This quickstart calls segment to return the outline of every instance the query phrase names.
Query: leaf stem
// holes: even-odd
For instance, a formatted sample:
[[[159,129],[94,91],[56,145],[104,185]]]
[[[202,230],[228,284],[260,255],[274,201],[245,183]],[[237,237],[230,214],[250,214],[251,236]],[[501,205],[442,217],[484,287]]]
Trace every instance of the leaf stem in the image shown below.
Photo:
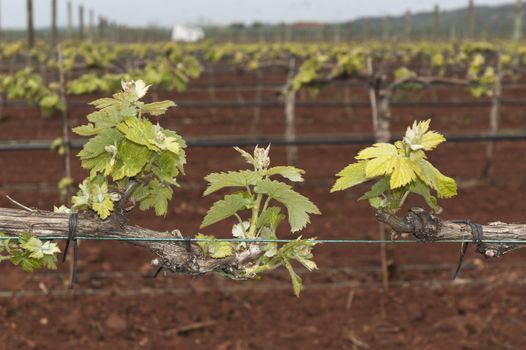
[[[257,194],[256,199],[254,205],[252,209],[252,213],[248,235],[248,237],[252,238],[255,237],[257,223],[259,216],[259,211],[261,203],[263,196],[262,194]]]
[[[406,200],[408,195],[410,192],[408,189],[404,194],[397,209],[400,209],[403,205],[405,201]]]
[[[246,231],[244,223],[240,216],[236,213],[234,213],[234,215],[237,219],[241,227],[243,233],[246,238],[247,236],[247,231]]]

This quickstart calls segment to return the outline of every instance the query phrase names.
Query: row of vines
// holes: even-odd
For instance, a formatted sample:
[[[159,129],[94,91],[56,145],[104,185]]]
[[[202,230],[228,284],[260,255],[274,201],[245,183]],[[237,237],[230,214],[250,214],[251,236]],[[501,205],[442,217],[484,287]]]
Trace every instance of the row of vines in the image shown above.
[[[197,78],[209,64],[221,63],[233,69],[255,71],[270,67],[282,68],[289,75],[280,92],[284,104],[287,123],[286,139],[294,142],[294,115],[295,93],[306,88],[314,98],[321,87],[342,80],[355,80],[369,87],[373,129],[377,143],[355,155],[356,161],[339,172],[332,191],[344,190],[371,181],[371,188],[360,199],[367,200],[381,222],[402,233],[431,234],[430,229],[439,237],[444,227],[451,231],[454,223],[440,223],[437,198],[449,198],[457,194],[456,180],[444,175],[427,160],[426,153],[446,140],[441,134],[430,130],[430,121],[415,122],[400,140],[392,143],[390,102],[398,89],[417,89],[433,84],[463,85],[476,97],[491,97],[497,107],[500,99],[500,85],[504,79],[519,80],[526,63],[526,48],[517,44],[467,43],[437,43],[334,45],[294,44],[244,45],[206,43],[191,45],[167,44],[116,45],[70,42],[52,50],[41,44],[28,51],[21,42],[3,46],[0,53],[0,86],[3,104],[16,100],[39,105],[45,114],[67,113],[69,96],[91,94],[113,95],[91,102],[96,111],[87,116],[88,123],[73,129],[76,134],[88,139],[78,155],[89,176],[80,183],[70,202],[55,208],[55,213],[43,213],[44,217],[60,219],[56,227],[41,231],[25,229],[24,222],[4,230],[3,258],[29,271],[42,267],[55,268],[59,248],[48,240],[58,235],[69,222],[71,234],[72,217],[80,216],[86,232],[125,236],[138,229],[127,227],[126,217],[136,206],[142,210],[153,209],[156,215],[165,215],[178,176],[184,172],[186,142],[180,135],[150,120],[163,115],[174,103],[170,101],[141,101],[149,91],[183,91],[191,80]],[[294,147],[289,148],[288,165],[270,166],[270,148],[255,147],[253,154],[236,148],[250,169],[210,174],[204,179],[209,183],[204,196],[231,187],[232,192],[213,204],[203,219],[202,228],[229,218],[235,219],[231,234],[235,241],[227,241],[199,234],[192,239],[198,246],[191,248],[179,242],[145,244],[159,256],[158,265],[173,271],[197,274],[214,271],[235,279],[257,278],[260,273],[283,267],[289,272],[295,294],[300,294],[301,279],[294,270],[291,261],[297,261],[309,270],[316,269],[312,249],[316,243],[316,238],[300,238],[281,244],[277,235],[278,226],[287,219],[291,234],[302,230],[310,221],[310,216],[321,214],[316,205],[282,180],[302,183],[304,171],[294,166]],[[430,209],[429,213],[414,213],[401,224],[395,216],[411,193],[422,196]],[[419,227],[411,220],[416,215],[434,224],[433,228]],[[155,233],[156,237],[182,239],[175,230],[167,233]],[[491,247],[480,252],[488,256],[501,255],[504,251]],[[55,146],[70,148],[67,129],[63,138]],[[498,109],[492,116],[492,133],[498,129]],[[64,187],[72,187],[72,180],[66,176]],[[121,227],[121,233],[116,234],[115,225]],[[7,211],[3,217],[17,216]]]

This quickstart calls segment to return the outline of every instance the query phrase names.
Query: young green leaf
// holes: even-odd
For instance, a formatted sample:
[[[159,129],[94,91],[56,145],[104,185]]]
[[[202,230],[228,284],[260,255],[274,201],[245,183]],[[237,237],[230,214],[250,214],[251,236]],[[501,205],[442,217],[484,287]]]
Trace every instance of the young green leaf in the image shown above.
[[[381,157],[387,157],[389,158],[398,154],[398,152],[395,146],[391,144],[385,143],[378,143],[370,147],[361,150],[355,158],[358,160],[363,160]]]
[[[135,118],[131,118],[124,121],[117,125],[117,129],[122,132],[127,139],[140,145],[143,145],[154,151],[159,151],[159,148],[155,146],[153,142],[155,139],[155,133],[153,124],[148,120]]]
[[[95,108],[99,109],[103,109],[108,107],[116,105],[120,105],[121,101],[118,100],[113,98],[101,98],[88,103],[91,105],[95,106]]]
[[[217,240],[214,236],[208,235],[198,234],[194,237],[200,240],[197,243],[201,248],[205,254],[215,259],[219,259],[234,255],[233,254],[233,250],[232,243]],[[202,241],[202,240],[206,240],[207,241]]]
[[[279,175],[291,181],[296,182],[303,182],[304,180],[302,176],[305,172],[304,170],[291,166],[278,166],[268,169],[268,175],[271,176],[275,175]]]
[[[203,228],[222,220],[231,216],[232,216],[240,210],[247,208],[247,200],[243,193],[238,193],[230,195],[226,195],[223,200],[216,201],[208,211],[200,227]]]
[[[100,217],[100,218],[104,220],[110,215],[114,208],[114,204],[109,195],[108,190],[108,186],[105,181],[102,185],[94,184],[92,188],[91,195],[92,200],[91,207]]]
[[[140,209],[144,211],[154,207],[155,212],[157,216],[163,216],[167,214],[168,202],[172,197],[173,192],[172,188],[163,184],[156,180],[152,180],[145,189],[146,191],[145,195],[140,201]]]
[[[83,148],[79,153],[79,157],[83,160],[87,159],[94,158],[102,154],[107,153],[106,146],[113,145],[121,140],[123,136],[118,130],[112,129],[105,129],[96,136],[91,139],[85,144]]]
[[[367,181],[368,179],[366,176],[365,167],[366,169],[367,162],[361,161],[349,165],[337,174],[338,178],[339,177],[331,189],[331,192],[340,191],[357,185]]]
[[[170,100],[145,104],[139,100],[147,91],[149,87],[142,80],[134,81],[122,82],[123,92],[114,94],[112,98],[105,98],[97,100],[92,103],[98,110],[86,116],[90,123],[74,129],[79,134],[92,137],[85,145],[79,154],[83,167],[90,170],[90,177],[79,186],[79,192],[72,199],[74,210],[93,210],[103,219],[107,218],[114,209],[113,200],[118,201],[122,199],[122,191],[132,183],[134,189],[130,197],[124,198],[138,204],[142,211],[153,207],[157,215],[165,215],[173,192],[171,186],[177,185],[176,176],[183,172],[186,161],[184,149],[186,145],[184,141],[175,131],[167,130],[158,125],[154,125],[148,120],[142,117],[141,113],[156,115],[164,113],[167,108],[174,105]],[[121,78],[111,77],[118,84]]]
[[[409,189],[412,192],[418,194],[423,197],[427,204],[433,209],[437,209],[438,206],[437,199],[432,195],[430,190],[421,180],[417,179],[414,183],[412,183]]]
[[[153,116],[159,116],[165,114],[168,108],[173,107],[177,106],[176,105],[173,101],[158,101],[160,102],[155,102],[147,104],[144,104],[141,108],[141,112],[147,114],[149,114]]]
[[[415,167],[414,163],[409,159],[405,157],[395,157],[394,165],[394,169],[391,176],[390,181],[390,185],[391,189],[395,189],[406,185],[412,182],[416,178]]]
[[[306,197],[294,191],[291,186],[277,181],[269,180],[264,180],[257,183],[255,187],[256,193],[265,194],[283,204],[287,208],[290,227],[292,232],[298,231],[304,228],[310,221],[309,214],[321,214],[318,208]]]
[[[388,178],[384,177],[382,177],[372,186],[370,191],[366,192],[364,195],[359,198],[359,200],[369,199],[380,196],[386,192],[390,189],[390,186]]]
[[[359,152],[355,158],[360,162],[349,165],[337,174],[338,178],[331,191],[342,190],[370,180],[376,180],[370,191],[366,192],[360,199],[367,199],[372,207],[385,209],[394,212],[400,209],[409,193],[415,193],[423,197],[431,208],[436,209],[438,205],[435,197],[431,194],[431,190],[435,190],[439,198],[447,198],[455,195],[457,191],[454,179],[445,176],[427,161],[425,151],[431,151],[446,139],[440,133],[429,130],[431,120],[415,121],[407,130],[403,140],[394,142],[394,145],[385,143],[378,143]]]
[[[431,163],[424,159],[419,161],[420,172],[419,170],[419,178],[428,186],[436,190],[439,198],[449,198],[455,196],[457,193],[457,188],[455,180],[442,174],[439,170],[434,167]]]
[[[205,179],[209,184],[203,195],[208,195],[222,189],[226,187],[242,187],[244,188],[251,185],[255,185],[257,181],[261,179],[261,176],[258,172],[249,170],[243,170],[239,171],[232,171],[224,173],[213,173],[206,176]]]
[[[120,162],[118,164],[112,172],[113,179],[116,181],[120,180],[126,177],[133,177],[140,173],[151,158],[153,152],[147,148],[137,144],[128,140],[124,140],[119,144],[117,156]]]
[[[285,267],[289,273],[291,280],[293,288],[294,293],[296,297],[299,297],[301,292],[302,280],[301,278],[294,270],[288,259],[286,257],[282,257],[282,262]]]
[[[258,220],[257,228],[264,227],[270,227],[273,231],[277,231],[276,230],[279,225],[286,217],[285,215],[281,213],[281,208],[277,207],[268,207],[262,212]]]

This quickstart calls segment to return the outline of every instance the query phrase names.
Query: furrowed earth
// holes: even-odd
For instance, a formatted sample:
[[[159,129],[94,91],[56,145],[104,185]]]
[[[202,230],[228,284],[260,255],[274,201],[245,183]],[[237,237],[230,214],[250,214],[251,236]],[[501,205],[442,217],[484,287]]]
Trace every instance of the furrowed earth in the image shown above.
[[[0,264],[0,348],[9,349],[209,349],[501,349],[520,349],[526,342],[526,301],[522,293],[526,280],[526,250],[518,249],[498,259],[486,259],[470,250],[459,279],[450,279],[460,252],[459,244],[390,244],[387,248],[390,276],[389,290],[382,287],[379,244],[323,244],[314,249],[319,270],[311,273],[297,267],[305,285],[300,298],[294,297],[288,274],[282,270],[263,275],[259,281],[231,281],[214,275],[193,277],[163,273],[154,280],[153,254],[125,242],[81,242],[79,249],[79,284],[70,291],[68,264],[60,265],[58,270],[27,274],[8,264]],[[428,155],[442,172],[457,179],[460,187],[458,197],[441,201],[443,219],[469,219],[479,224],[494,221],[525,222],[526,180],[526,142],[497,142],[489,178],[484,178],[486,142],[447,142]],[[162,125],[176,130],[184,137],[284,137],[284,106],[258,107],[191,106],[183,101],[205,103],[221,101],[276,101],[276,90],[229,92],[217,86],[240,86],[257,83],[253,74],[239,73],[214,73],[215,89],[207,89],[211,77],[206,74],[190,84],[190,91],[182,93],[155,93],[154,100],[171,99],[182,104],[158,120]],[[299,145],[297,166],[306,170],[305,183],[295,186],[298,191],[314,200],[324,215],[313,217],[301,236],[325,239],[378,239],[378,225],[367,203],[356,201],[367,187],[329,194],[335,173],[351,162],[362,145]],[[145,227],[161,230],[179,229],[184,235],[195,235],[208,208],[221,194],[202,198],[207,173],[245,168],[246,164],[232,148],[188,148],[186,175],[181,177],[166,217],[155,217],[153,212],[132,212],[130,221]],[[27,206],[50,210],[61,201],[56,185],[63,176],[63,158],[51,150],[1,152],[0,157],[0,206],[13,207],[6,194]],[[393,134],[401,134],[414,119],[432,118],[432,128],[447,135],[486,132],[489,126],[489,106],[409,106],[393,105]],[[370,107],[301,106],[295,107],[297,136],[371,135]],[[0,140],[50,140],[60,136],[61,116],[42,117],[36,107],[3,107],[0,123]],[[475,101],[463,88],[434,87],[398,94],[397,101]],[[305,92],[299,93],[299,101],[367,101],[368,93],[364,87],[338,85],[324,88],[315,100]],[[510,130],[526,129],[521,106],[503,105],[500,128]],[[71,126],[81,125],[92,107],[73,106],[70,112]],[[260,84],[282,84],[286,77],[283,71],[266,70]],[[225,221],[201,231],[228,238],[233,223]],[[274,165],[286,164],[286,147],[272,145],[271,158]],[[503,99],[521,99],[522,90],[505,86]],[[86,175],[75,157],[72,170],[77,183]],[[424,206],[422,201],[412,198],[405,207]],[[101,96],[69,97],[87,102]],[[293,238],[283,224],[281,238]]]

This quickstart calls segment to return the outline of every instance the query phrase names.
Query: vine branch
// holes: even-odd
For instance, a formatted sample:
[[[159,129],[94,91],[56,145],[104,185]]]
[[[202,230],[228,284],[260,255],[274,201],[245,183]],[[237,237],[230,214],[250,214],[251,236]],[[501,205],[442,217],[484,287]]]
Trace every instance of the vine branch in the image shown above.
[[[467,239],[472,238],[472,229],[468,222],[462,223],[455,221],[443,221],[436,215],[421,208],[411,208],[404,218],[382,211],[377,211],[375,215],[378,221],[386,224],[394,231],[401,234],[412,234],[415,238],[425,242],[435,242]],[[481,225],[483,234],[483,240],[493,241],[491,243],[483,242],[477,246],[477,251],[487,257],[499,257],[512,250],[523,247],[523,244],[510,244],[505,242],[510,240],[517,241],[523,241],[526,245],[526,224],[509,224],[501,222],[493,222],[485,225]],[[501,241],[504,243],[494,242],[494,241]]]
[[[252,244],[245,250],[235,256],[219,259],[214,259],[204,255],[201,249],[196,245],[191,245],[189,249],[184,242],[164,241],[129,241],[128,243],[139,246],[153,253],[158,259],[159,265],[173,272],[194,275],[198,275],[213,272],[226,272],[232,278],[242,278],[239,272],[247,264],[262,254],[258,244]],[[67,239],[69,214],[38,210],[29,211],[18,209],[0,208],[0,231],[11,236],[18,236],[25,232],[29,232],[40,239],[48,237],[63,237]],[[80,213],[78,217],[77,232],[78,236],[109,237],[121,238],[132,237],[157,238],[174,238],[174,233],[156,231],[134,225],[127,224],[113,220],[102,220],[96,216]]]

